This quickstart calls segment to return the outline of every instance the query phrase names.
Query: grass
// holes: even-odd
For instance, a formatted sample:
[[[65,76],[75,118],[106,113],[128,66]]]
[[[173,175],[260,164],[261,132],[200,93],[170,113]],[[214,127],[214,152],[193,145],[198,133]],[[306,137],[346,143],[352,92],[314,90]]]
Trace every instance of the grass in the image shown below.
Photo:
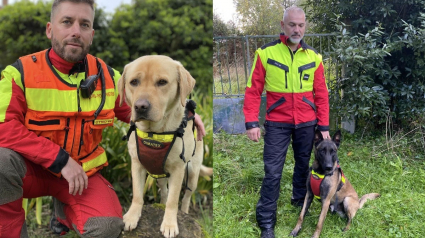
[[[320,237],[425,237],[423,222],[425,218],[425,194],[424,187],[425,177],[423,149],[415,147],[414,143],[409,143],[409,139],[400,134],[397,140],[401,146],[389,147],[384,135],[373,138],[361,138],[343,133],[343,140],[338,153],[342,169],[360,196],[367,193],[374,192],[380,193],[381,197],[375,200],[367,202],[363,208],[358,211],[354,219],[350,230],[344,233],[340,230],[345,227],[346,221],[337,215],[328,214]],[[246,135],[232,135],[222,133],[214,135],[214,237],[259,237],[260,231],[256,223],[255,210],[261,184],[264,175],[262,157],[264,141],[257,143],[249,141]],[[288,237],[295,225],[300,212],[300,208],[293,207],[290,203],[292,188],[292,178],[294,162],[292,148],[289,148],[281,182],[280,197],[278,201],[277,220],[275,229],[276,237]],[[301,231],[298,237],[310,237],[314,232],[320,212],[320,203],[315,200],[310,208],[310,215],[306,217]]]

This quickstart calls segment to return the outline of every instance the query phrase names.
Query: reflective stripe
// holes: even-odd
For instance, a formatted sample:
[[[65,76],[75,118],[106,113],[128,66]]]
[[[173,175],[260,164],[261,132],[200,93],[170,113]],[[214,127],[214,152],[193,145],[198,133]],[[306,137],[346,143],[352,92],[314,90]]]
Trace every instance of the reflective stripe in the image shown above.
[[[97,119],[98,120],[95,120],[93,124],[96,125],[102,125],[109,124],[113,122],[113,119],[105,119],[101,120]]]
[[[298,72],[301,73],[305,70],[312,68],[315,68],[316,67],[316,63],[315,62],[311,62],[311,63],[304,65],[303,65],[299,67],[298,68]]]
[[[100,155],[95,158],[94,158],[89,161],[83,163],[82,166],[84,171],[86,172],[92,169],[102,165],[106,163],[107,162],[107,158],[106,153],[105,151],[100,154]]]
[[[258,49],[255,53],[254,63],[253,61],[251,72],[247,83],[247,87],[250,88],[251,88],[252,84],[252,77],[255,67],[256,69],[257,60],[259,56]]]
[[[310,172],[314,175],[315,175],[321,179],[322,179],[326,176],[321,174],[320,174],[316,172],[313,170]]]
[[[101,102],[102,97],[102,93],[101,90],[95,90],[91,96],[90,98],[84,98],[80,97],[80,104],[82,111],[88,111],[97,110]],[[103,110],[107,110],[114,109],[115,105],[115,90],[116,89],[112,88],[110,89],[106,89],[106,97],[105,104],[103,108]]]
[[[169,174],[160,174],[156,175],[158,174],[152,174],[148,172],[150,171],[147,171],[149,175],[150,177],[151,175],[151,177],[156,179],[169,177]]]
[[[172,142],[173,138],[174,138],[174,134],[167,134],[163,135],[151,133],[153,134],[149,135],[150,133],[145,132],[141,131],[137,128],[136,127],[138,137],[143,138],[141,139],[145,139],[147,138],[155,140],[161,142]]]
[[[274,60],[269,58],[267,61],[267,63],[275,66],[287,72],[289,72],[289,67],[286,65]]]
[[[8,81],[10,80],[6,78],[0,81],[0,122],[4,122],[6,117],[6,112],[11,101],[12,95],[12,82]]]
[[[74,112],[78,111],[77,98],[77,94],[76,90],[41,89],[30,88],[26,88],[27,94],[26,96],[28,108],[37,111],[43,111],[66,112]],[[96,90],[90,99],[85,99],[81,98],[80,104],[82,111],[92,111],[97,110],[101,102],[101,90]],[[115,89],[106,89],[106,100],[104,105],[103,110],[113,109],[115,105]],[[107,98],[112,96],[114,98],[111,100]],[[47,104],[46,100],[49,100]],[[53,98],[56,100],[51,100]]]

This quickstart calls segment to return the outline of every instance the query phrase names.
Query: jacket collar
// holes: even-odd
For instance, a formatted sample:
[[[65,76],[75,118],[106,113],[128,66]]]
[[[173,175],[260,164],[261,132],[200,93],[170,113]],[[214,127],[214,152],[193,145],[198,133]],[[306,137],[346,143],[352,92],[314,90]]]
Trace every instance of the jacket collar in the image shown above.
[[[282,43],[288,46],[288,40],[290,38],[283,33],[280,33],[280,39]],[[305,49],[306,47],[306,45],[303,39],[302,39],[298,45],[297,49],[301,48]]]
[[[56,69],[62,73],[66,74],[70,74],[74,72],[78,73],[79,72],[84,72],[85,70],[85,66],[83,61],[80,61],[76,63],[72,63],[68,62],[59,56],[53,49],[54,48],[50,48],[49,53],[48,55],[51,63]]]

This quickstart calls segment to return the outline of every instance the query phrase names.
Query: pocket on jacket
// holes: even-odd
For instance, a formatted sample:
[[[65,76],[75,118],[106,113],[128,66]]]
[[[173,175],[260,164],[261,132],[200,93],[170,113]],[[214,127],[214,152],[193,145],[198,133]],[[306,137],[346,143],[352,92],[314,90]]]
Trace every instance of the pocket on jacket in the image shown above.
[[[316,108],[315,104],[308,99],[304,96],[303,95],[302,101],[306,103],[310,106],[311,106],[311,107],[316,113]]]
[[[277,107],[281,105],[285,102],[286,102],[286,99],[283,97],[282,97],[279,99],[267,109],[267,114],[268,114]]]

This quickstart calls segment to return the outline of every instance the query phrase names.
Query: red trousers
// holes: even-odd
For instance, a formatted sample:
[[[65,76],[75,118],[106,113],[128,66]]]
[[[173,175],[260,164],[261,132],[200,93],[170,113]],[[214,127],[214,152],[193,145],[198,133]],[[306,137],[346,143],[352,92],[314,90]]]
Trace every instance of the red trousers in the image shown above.
[[[63,224],[81,234],[88,234],[91,236],[97,236],[92,234],[103,237],[99,231],[88,233],[90,229],[110,229],[121,230],[123,226],[122,219],[122,209],[117,196],[112,186],[99,172],[93,175],[88,178],[88,188],[83,191],[82,195],[74,195],[69,194],[68,182],[62,178],[58,178],[40,166],[33,163],[25,159],[26,173],[23,179],[23,197],[0,206],[0,238],[11,238],[20,237],[23,224],[25,220],[22,205],[22,198],[34,198],[44,196],[53,196],[63,204],[62,211],[56,211],[57,219]],[[103,224],[98,220],[109,221]],[[0,196],[4,192],[0,187]]]

